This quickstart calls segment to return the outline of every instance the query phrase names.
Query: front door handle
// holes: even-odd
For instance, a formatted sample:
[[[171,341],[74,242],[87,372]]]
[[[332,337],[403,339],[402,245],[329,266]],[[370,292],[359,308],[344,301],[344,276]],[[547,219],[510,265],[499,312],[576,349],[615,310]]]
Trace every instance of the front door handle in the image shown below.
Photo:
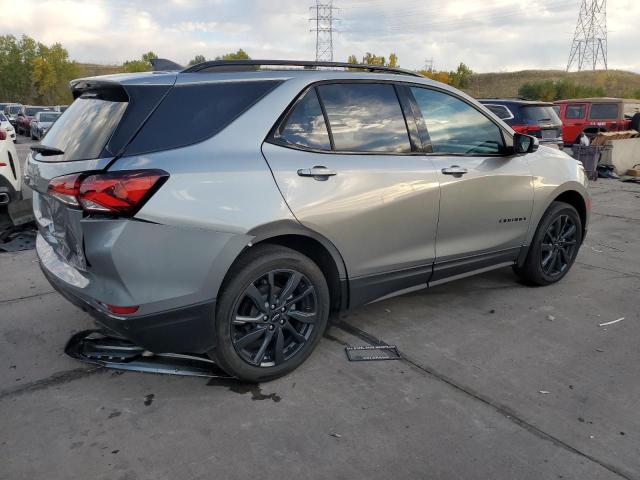
[[[297,172],[298,175],[304,177],[313,177],[317,180],[326,180],[328,177],[337,175],[338,173],[323,166],[316,166],[306,169],[299,169]]]
[[[455,165],[452,166],[441,170],[443,174],[449,175],[460,176],[465,174],[468,173],[468,169]]]

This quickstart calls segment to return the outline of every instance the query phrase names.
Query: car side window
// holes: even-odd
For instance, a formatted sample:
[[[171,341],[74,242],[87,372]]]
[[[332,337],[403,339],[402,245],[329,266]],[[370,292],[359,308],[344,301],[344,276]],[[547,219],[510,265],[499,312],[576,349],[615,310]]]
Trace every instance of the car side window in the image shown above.
[[[425,88],[410,87],[426,125],[432,145],[434,153],[473,154],[481,155],[492,154],[499,154],[505,151],[501,129],[484,115],[470,105],[455,97],[445,93]]]
[[[276,134],[276,138],[282,140],[287,143],[308,148],[324,150],[331,150],[331,143],[322,110],[317,95],[315,88],[309,90],[301,100],[296,105],[284,124]]]
[[[489,110],[502,120],[505,120],[513,118],[513,116],[506,106],[498,105],[485,105]]]
[[[567,105],[565,115],[566,119],[584,119],[585,110],[584,105]]]
[[[405,119],[394,86],[390,84],[360,83],[323,84],[317,87],[320,98],[324,105],[336,151],[357,152],[411,153],[411,145]]]
[[[614,103],[595,103],[591,105],[590,113],[589,117],[592,119],[602,120],[609,119],[618,119],[619,113],[619,105]]]

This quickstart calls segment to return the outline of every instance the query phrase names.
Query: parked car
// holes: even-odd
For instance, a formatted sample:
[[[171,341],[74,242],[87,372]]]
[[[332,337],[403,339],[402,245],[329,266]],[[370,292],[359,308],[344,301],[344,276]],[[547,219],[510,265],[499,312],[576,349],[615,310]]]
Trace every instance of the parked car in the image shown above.
[[[11,124],[8,119],[4,114],[5,113],[0,112],[0,128],[5,130],[9,138],[15,142],[16,140],[16,133],[14,128]]]
[[[35,114],[35,115],[30,125],[30,133],[31,139],[36,140],[41,140],[56,120],[60,117],[61,113],[56,111],[43,111]]]
[[[44,111],[53,111],[52,107],[36,106],[22,106],[17,115],[17,122],[16,127],[17,133],[26,136],[30,136],[31,132],[31,122],[36,113]]]
[[[549,285],[562,279],[572,266],[586,232],[591,207],[582,165],[561,151],[541,146],[535,137],[517,133],[478,102],[458,90],[404,70],[375,66],[283,61],[240,61],[235,65],[216,61],[199,64],[180,72],[161,72],[95,77],[71,82],[75,101],[28,156],[26,180],[34,190],[33,206],[38,225],[37,252],[44,275],[67,299],[89,312],[104,328],[151,351],[208,353],[225,371],[245,381],[269,380],[292,371],[310,355],[325,330],[330,311],[337,312],[404,292],[423,288],[509,265],[522,280],[531,285]],[[349,70],[312,69],[339,65]]]
[[[14,143],[4,128],[0,126],[0,206],[5,206],[12,202],[21,199],[21,187],[22,183],[21,168],[19,160]]]
[[[15,129],[17,125],[17,118],[19,113],[22,106],[21,104],[9,104],[4,107],[3,112],[8,119],[11,124]]]
[[[563,128],[562,122],[554,110],[552,103],[533,101],[529,101],[521,99],[480,99],[479,101],[502,120],[510,126],[516,132],[530,135],[538,138],[541,144],[558,146],[559,147],[563,146],[562,132]]]
[[[640,100],[613,98],[586,98],[582,99],[559,100],[555,102],[555,109],[564,125],[564,133],[563,138],[566,145],[577,143],[583,133],[592,140],[599,132],[621,131],[629,130],[631,119],[634,114],[640,111]]]

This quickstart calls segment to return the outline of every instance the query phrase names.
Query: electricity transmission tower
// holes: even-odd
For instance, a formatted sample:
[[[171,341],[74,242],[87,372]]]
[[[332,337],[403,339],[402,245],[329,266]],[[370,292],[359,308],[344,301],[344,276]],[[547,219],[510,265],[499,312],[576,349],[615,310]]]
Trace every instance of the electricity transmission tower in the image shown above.
[[[337,9],[333,4],[333,0],[316,0],[316,5],[310,7],[311,15],[310,22],[316,22],[311,31],[316,33],[316,61],[333,61],[334,57],[333,42],[333,34],[335,30],[334,23],[338,20],[334,13]]]
[[[600,67],[607,71],[607,33],[606,10],[606,0],[582,0],[579,16],[574,35],[567,66],[567,72],[575,65],[578,71],[587,70],[596,70]]]

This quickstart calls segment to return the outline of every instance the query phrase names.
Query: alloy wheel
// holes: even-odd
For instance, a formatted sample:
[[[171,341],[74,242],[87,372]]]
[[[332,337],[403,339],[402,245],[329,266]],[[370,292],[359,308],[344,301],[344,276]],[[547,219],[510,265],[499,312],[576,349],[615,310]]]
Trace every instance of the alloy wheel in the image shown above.
[[[235,302],[231,327],[231,338],[235,350],[244,361],[254,366],[263,367],[271,367],[282,364],[299,352],[308,341],[318,318],[318,305],[315,288],[306,276],[294,270],[287,269],[271,270],[249,284]]]
[[[544,235],[541,246],[541,267],[544,273],[550,277],[554,277],[563,274],[569,267],[577,250],[577,226],[574,220],[568,215],[559,215],[548,227]]]

